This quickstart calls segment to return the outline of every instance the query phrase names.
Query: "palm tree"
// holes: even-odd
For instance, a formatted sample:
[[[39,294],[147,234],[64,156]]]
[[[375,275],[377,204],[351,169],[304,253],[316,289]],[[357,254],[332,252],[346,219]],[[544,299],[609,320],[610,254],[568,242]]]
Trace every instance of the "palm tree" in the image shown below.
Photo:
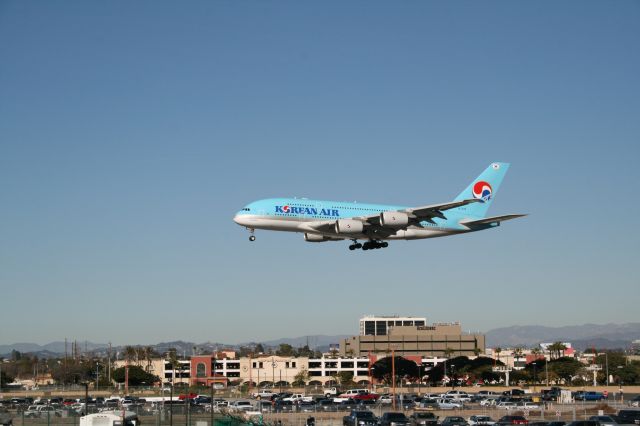
[[[172,348],[170,348],[168,354],[168,358],[171,365],[172,371],[172,386],[176,385],[175,384],[175,373],[176,369],[179,365],[176,349]]]
[[[559,342],[555,342],[548,347],[548,351],[549,350],[552,357],[553,358],[559,358],[564,355],[564,351],[568,348],[562,342],[558,341]]]
[[[146,367],[146,371],[149,372],[151,371],[152,358],[154,354],[154,350],[152,346],[146,346],[144,349],[144,356],[147,363]]]
[[[496,347],[495,349],[494,347],[494,351],[497,356],[497,361],[500,361],[500,353],[502,352],[502,348],[500,347]],[[494,357],[494,367],[496,363],[496,360]]]
[[[523,349],[520,347],[516,347],[513,352],[513,354],[514,358],[518,359],[522,357],[523,355]]]
[[[456,351],[452,348],[448,347],[444,350],[444,357],[447,358],[447,359],[451,357],[451,355]]]
[[[135,347],[131,346],[125,346],[123,354],[127,365],[135,358],[137,358],[137,351]]]

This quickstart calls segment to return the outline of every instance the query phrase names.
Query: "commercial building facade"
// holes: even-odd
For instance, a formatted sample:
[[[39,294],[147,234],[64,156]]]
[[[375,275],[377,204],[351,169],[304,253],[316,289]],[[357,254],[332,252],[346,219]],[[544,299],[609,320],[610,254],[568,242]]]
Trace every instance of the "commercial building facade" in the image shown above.
[[[390,354],[394,352],[396,356],[448,357],[455,356],[476,356],[485,351],[485,337],[481,334],[471,334],[463,333],[460,323],[437,323],[427,326],[425,318],[409,317],[365,317],[360,320],[361,335],[341,340],[340,346],[340,356],[367,356],[371,354]]]

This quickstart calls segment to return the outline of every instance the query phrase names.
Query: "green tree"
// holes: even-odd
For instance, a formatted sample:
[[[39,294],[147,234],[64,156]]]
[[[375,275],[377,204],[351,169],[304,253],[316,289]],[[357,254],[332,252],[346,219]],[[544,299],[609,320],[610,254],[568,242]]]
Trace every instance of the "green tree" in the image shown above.
[[[559,378],[564,380],[566,383],[570,383],[573,377],[577,375],[580,370],[584,368],[584,365],[580,362],[573,358],[567,357],[560,357],[549,362],[548,369],[556,374]]]
[[[353,380],[354,376],[352,372],[348,371],[343,371],[339,372],[334,376],[336,381],[342,386],[345,387],[353,386],[355,384]]]
[[[306,385],[306,383],[309,377],[308,372],[307,370],[303,368],[295,375],[294,380],[292,384],[295,386],[302,386]]]
[[[289,344],[284,343],[279,345],[279,347],[276,351],[276,355],[285,357],[292,356],[293,356],[294,352],[294,348]]]
[[[14,379],[14,377],[9,376],[5,371],[1,371],[3,372],[0,372],[0,390],[3,386],[4,388],[8,383],[12,383]]]
[[[455,350],[449,347],[447,347],[444,351],[444,357],[446,358],[450,358],[455,352]]]
[[[264,346],[260,343],[259,343],[255,345],[254,352],[257,354],[265,353],[265,351]]]
[[[419,373],[417,364],[401,356],[396,356],[394,360],[396,380],[403,377],[414,380],[418,378]],[[392,357],[386,357],[377,361],[371,368],[372,376],[378,380],[388,383],[392,383],[392,372],[393,368],[392,361]]]
[[[308,345],[304,346],[298,349],[294,355],[300,357],[308,357],[310,358],[314,356],[314,352],[310,349]]]
[[[150,385],[160,380],[158,377],[147,372],[143,368],[139,366],[133,365],[135,366],[129,366],[129,372],[128,377],[129,385],[136,386],[145,385]],[[112,376],[113,380],[119,383],[124,383],[125,379],[125,371],[127,367],[121,367],[113,371]]]

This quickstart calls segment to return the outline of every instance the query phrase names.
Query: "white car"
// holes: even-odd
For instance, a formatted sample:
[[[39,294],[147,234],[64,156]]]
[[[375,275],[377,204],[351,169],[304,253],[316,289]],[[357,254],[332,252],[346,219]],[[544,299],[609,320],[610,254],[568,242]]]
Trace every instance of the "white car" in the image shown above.
[[[392,404],[393,400],[393,399],[392,395],[386,394],[383,395],[382,394],[378,400],[378,401],[380,404],[387,405]]]
[[[492,398],[488,398],[480,401],[480,405],[484,407],[486,407],[495,406],[497,403],[496,399]]]
[[[535,410],[540,409],[540,406],[538,404],[531,402],[522,402],[517,404],[518,406],[518,408],[520,408],[524,410]]]
[[[463,408],[463,404],[461,401],[457,401],[449,398],[442,398],[437,400],[438,409],[439,408],[444,410],[449,409],[461,409]]]
[[[509,410],[515,410],[519,408],[517,403],[513,402],[509,402],[503,401],[501,402],[499,402],[496,406],[496,408],[500,409]]]
[[[252,404],[251,401],[247,400],[238,400],[231,402],[228,406],[229,410],[233,411],[234,412],[240,412],[253,411],[254,409]]]
[[[482,415],[474,415],[469,417],[468,422],[470,426],[490,425],[494,425],[496,423],[490,416]]]

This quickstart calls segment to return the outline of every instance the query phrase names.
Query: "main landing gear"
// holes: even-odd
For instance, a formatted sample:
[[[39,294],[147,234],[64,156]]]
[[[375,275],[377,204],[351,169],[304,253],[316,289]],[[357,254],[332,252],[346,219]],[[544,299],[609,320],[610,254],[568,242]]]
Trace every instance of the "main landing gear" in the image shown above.
[[[371,240],[362,244],[358,243],[357,240],[353,240],[355,244],[351,244],[348,249],[352,251],[356,249],[369,250],[370,250],[388,247],[388,243],[379,241]]]

